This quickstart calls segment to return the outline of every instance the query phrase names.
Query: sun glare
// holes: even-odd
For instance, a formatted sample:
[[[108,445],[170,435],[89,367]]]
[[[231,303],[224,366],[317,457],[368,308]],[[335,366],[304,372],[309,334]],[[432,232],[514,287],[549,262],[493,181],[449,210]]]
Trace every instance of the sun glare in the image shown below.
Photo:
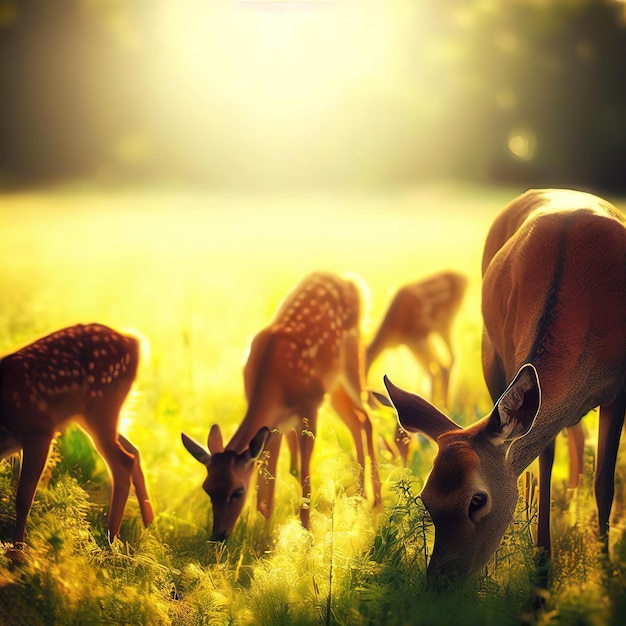
[[[530,161],[535,157],[536,143],[536,138],[534,133],[531,129],[519,128],[510,131],[507,142],[510,152],[521,161]]]
[[[178,89],[195,91],[203,98],[215,98],[231,107],[231,112],[242,114],[257,128],[265,123],[269,135],[307,132],[301,122],[332,106],[352,89],[385,89],[385,84],[392,80],[399,61],[397,31],[400,23],[385,5],[369,2],[248,2],[231,3],[165,3],[158,22],[168,37],[163,37],[162,70],[177,77]],[[165,80],[162,89],[171,89],[171,83]]]

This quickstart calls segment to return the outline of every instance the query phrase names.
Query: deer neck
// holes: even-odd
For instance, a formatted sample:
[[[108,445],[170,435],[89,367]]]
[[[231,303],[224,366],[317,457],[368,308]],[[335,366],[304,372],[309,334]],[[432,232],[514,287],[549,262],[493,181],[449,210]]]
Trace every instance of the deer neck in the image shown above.
[[[611,335],[611,327],[615,328],[620,324],[604,308],[600,315],[590,301],[580,300],[575,316],[563,314],[563,304],[556,308],[555,313],[542,330],[540,321],[537,328],[542,331],[536,338],[525,359],[522,345],[514,361],[507,369],[509,375],[525,362],[530,362],[536,367],[541,385],[541,406],[534,426],[530,433],[515,442],[509,453],[517,473],[521,473],[545,448],[563,428],[574,425],[589,411],[596,407],[611,403],[623,384],[626,360],[620,338],[608,343],[602,338]]]
[[[227,450],[231,450],[239,454],[248,448],[251,440],[263,426],[273,430],[279,426],[285,418],[282,397],[279,387],[273,384],[265,384],[253,394],[244,418],[226,447]]]
[[[584,415],[596,405],[586,392],[585,382],[580,381],[576,371],[564,371],[562,364],[551,362],[531,361],[536,367],[541,385],[541,405],[533,427],[530,432],[513,443],[508,454],[511,465],[516,475],[520,475],[533,460],[537,458],[562,429],[577,423]]]

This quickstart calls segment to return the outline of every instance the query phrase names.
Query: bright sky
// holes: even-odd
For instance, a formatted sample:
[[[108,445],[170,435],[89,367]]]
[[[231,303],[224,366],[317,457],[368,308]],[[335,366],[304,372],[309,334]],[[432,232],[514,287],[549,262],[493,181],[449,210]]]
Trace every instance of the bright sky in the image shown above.
[[[213,104],[222,116],[233,115],[241,131],[263,145],[332,135],[349,121],[345,117],[363,114],[339,103],[347,96],[357,98],[363,94],[376,94],[377,99],[393,98],[394,89],[407,89],[408,81],[402,79],[406,57],[402,52],[402,18],[397,7],[405,3],[365,2],[193,2],[179,3],[171,1],[162,4],[159,17],[161,46],[157,72],[161,75],[159,86],[164,100],[171,100],[172,89],[184,99],[190,92],[196,97],[186,100],[188,125],[211,114],[207,103]],[[324,115],[329,110],[334,111],[332,116]]]

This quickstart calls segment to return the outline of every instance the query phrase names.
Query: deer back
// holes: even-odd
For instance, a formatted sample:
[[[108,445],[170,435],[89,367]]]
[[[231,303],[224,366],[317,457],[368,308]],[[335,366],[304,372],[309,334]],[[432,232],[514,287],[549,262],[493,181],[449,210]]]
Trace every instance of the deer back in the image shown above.
[[[360,302],[358,289],[352,281],[328,273],[315,273],[308,276],[292,290],[281,304],[270,325],[254,337],[244,371],[244,381],[249,403],[248,410],[241,427],[226,447],[239,452],[242,445],[248,444],[247,421],[274,428],[289,414],[297,413],[303,402],[320,401],[324,394],[332,388],[343,370],[343,347],[347,336],[359,333]]]
[[[139,345],[136,338],[121,334],[99,324],[70,326],[44,337],[3,358],[0,362],[0,375],[2,383],[0,418],[5,427],[17,437],[38,432],[51,432],[61,428],[66,421],[79,415],[79,421],[89,420],[87,409],[89,402],[105,396],[118,395],[121,405],[136,375],[139,357]]]

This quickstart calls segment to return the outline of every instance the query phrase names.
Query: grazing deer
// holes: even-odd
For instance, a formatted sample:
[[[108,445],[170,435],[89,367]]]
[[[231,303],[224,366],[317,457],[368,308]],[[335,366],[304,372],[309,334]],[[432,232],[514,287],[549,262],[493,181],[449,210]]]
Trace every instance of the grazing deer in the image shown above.
[[[493,258],[497,253],[515,233],[531,213],[537,209],[534,202],[512,202],[498,216],[490,229],[485,242],[481,266],[481,272],[483,277]],[[573,489],[578,487],[580,476],[583,470],[585,437],[581,421],[566,428],[569,453],[569,487]],[[553,458],[546,457],[540,455],[540,494],[544,494],[539,518],[544,520],[549,519],[550,487]],[[487,386],[494,404],[503,391],[501,380],[493,379],[493,372],[488,365],[491,361],[492,343],[486,340],[486,334],[483,338],[483,370]]]
[[[564,428],[577,424],[590,409],[600,406],[599,430],[595,484],[600,536],[604,550],[608,550],[608,525],[614,490],[614,470],[626,405],[626,221],[611,204],[593,195],[566,190],[528,191],[508,205],[495,222],[487,240],[487,256],[491,255],[491,243],[517,212],[528,215],[494,255],[484,271],[482,305],[484,323],[483,366],[490,393],[499,398],[489,416],[463,429],[427,402],[384,381],[404,429],[422,432],[437,442],[439,450],[421,496],[435,524],[435,544],[428,570],[429,578],[461,577],[479,570],[496,550],[513,514],[518,497],[517,478],[538,455],[542,466],[538,544],[549,556],[549,474],[556,435]]]
[[[315,273],[308,276],[289,293],[278,310],[272,323],[256,335],[252,342],[244,373],[245,390],[248,406],[244,419],[225,448],[219,426],[213,424],[208,435],[208,450],[183,433],[182,438],[186,449],[206,467],[208,474],[203,487],[212,500],[214,517],[212,539],[223,540],[230,534],[243,508],[256,459],[265,448],[269,453],[267,469],[271,477],[275,476],[282,431],[289,435],[293,461],[293,447],[299,448],[303,504],[300,511],[301,522],[306,529],[309,525],[309,502],[311,490],[310,463],[316,432],[318,411],[326,393],[330,394],[331,404],[349,428],[354,439],[361,470],[361,487],[365,467],[364,438],[370,460],[375,503],[380,503],[380,482],[373,443],[371,422],[362,402],[363,378],[359,325],[360,309],[359,292],[354,282],[326,273]],[[256,506],[267,519],[273,511],[274,481],[261,478]]]
[[[139,341],[98,324],[69,326],[44,337],[0,359],[0,459],[22,450],[22,459],[16,498],[16,522],[13,538],[14,547],[23,544],[26,520],[33,501],[38,482],[45,466],[53,437],[71,420],[75,420],[90,436],[109,467],[113,486],[108,518],[108,529],[111,540],[118,535],[132,479],[135,488],[144,525],[149,525],[154,517],[140,463],[138,450],[117,431],[120,410],[135,378],[139,359]]]
[[[461,305],[467,286],[467,278],[462,274],[451,271],[445,271],[402,287],[395,294],[373,339],[366,350],[366,376],[373,363],[384,350],[405,344],[430,378],[432,400],[438,387],[445,409],[448,402],[450,373],[455,361],[455,354],[451,337],[452,324]],[[406,467],[408,457],[409,437],[398,424],[395,435],[396,445]],[[448,354],[447,363],[428,341],[433,335],[437,335],[444,341]]]

